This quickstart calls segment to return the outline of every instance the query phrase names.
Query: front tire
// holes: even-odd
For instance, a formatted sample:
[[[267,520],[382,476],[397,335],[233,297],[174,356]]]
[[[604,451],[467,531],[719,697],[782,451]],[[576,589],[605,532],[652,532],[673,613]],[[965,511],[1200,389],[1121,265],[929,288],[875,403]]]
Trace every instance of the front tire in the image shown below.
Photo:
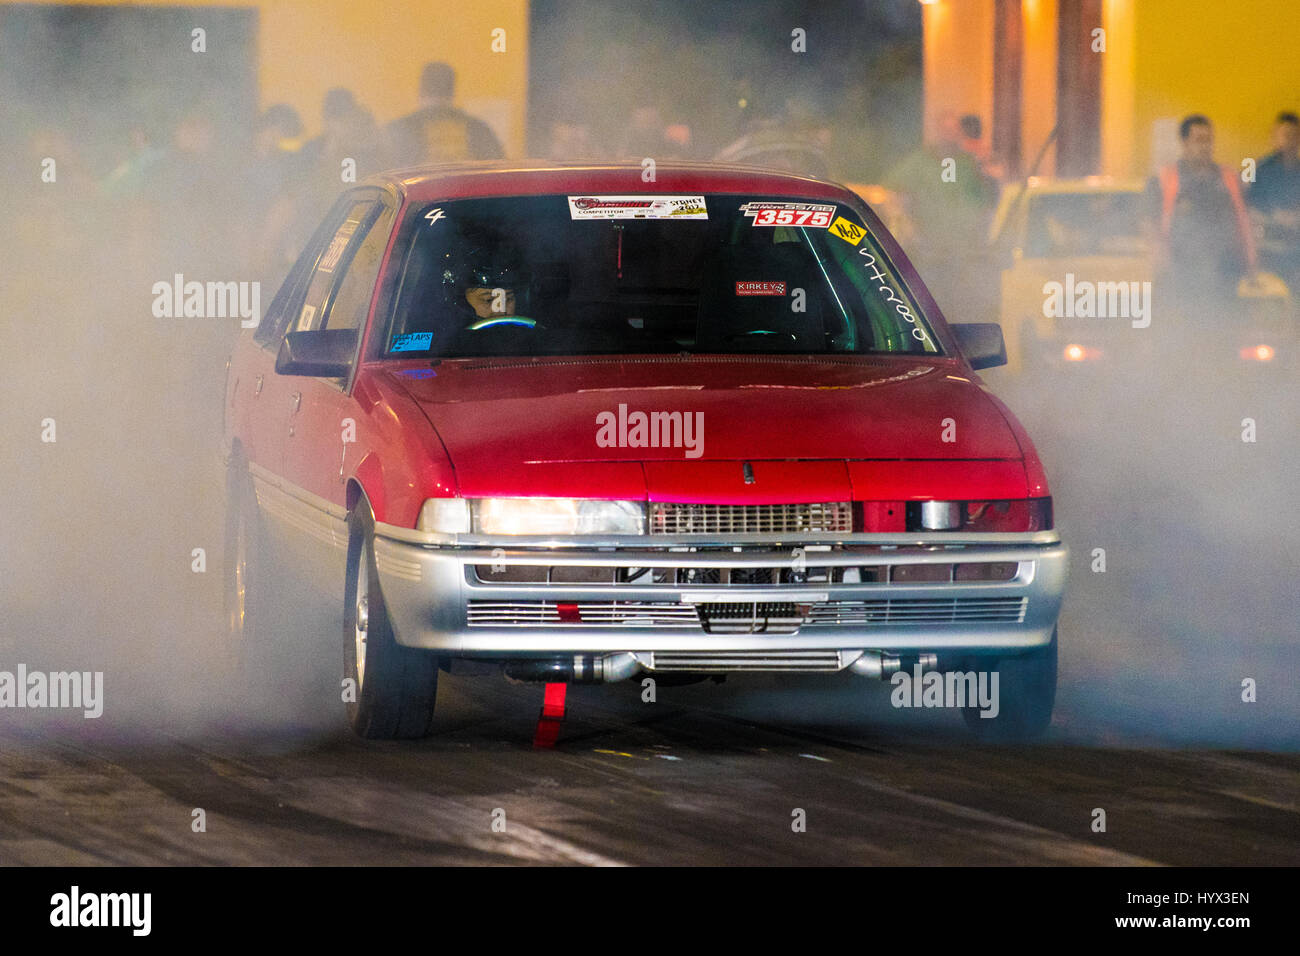
[[[1050,642],[1047,646],[1014,657],[1004,658],[996,663],[995,668],[999,676],[998,712],[995,717],[983,717],[979,707],[964,707],[962,712],[966,725],[978,739],[994,742],[1010,742],[1027,741],[1042,735],[1050,724],[1055,701],[1058,659],[1057,633],[1055,627]]]
[[[245,681],[258,672],[257,650],[266,644],[269,635],[268,617],[271,604],[268,571],[271,563],[268,559],[265,536],[251,476],[243,463],[235,462],[228,468],[224,573],[224,609],[226,622],[225,661],[230,670]]]
[[[429,735],[435,708],[439,659],[434,653],[398,645],[388,616],[375,563],[373,518],[363,497],[349,514],[349,532],[343,630],[344,674],[352,682],[351,693],[344,696],[348,720],[355,733],[366,739],[416,739]]]

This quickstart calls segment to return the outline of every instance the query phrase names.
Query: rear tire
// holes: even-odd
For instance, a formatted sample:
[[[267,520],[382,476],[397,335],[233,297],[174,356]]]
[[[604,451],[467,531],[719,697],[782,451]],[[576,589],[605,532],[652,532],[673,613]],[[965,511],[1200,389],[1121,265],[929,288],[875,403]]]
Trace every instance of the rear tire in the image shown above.
[[[1055,627],[1049,645],[1024,654],[997,661],[994,667],[999,676],[998,712],[996,717],[983,717],[979,707],[965,707],[961,711],[966,725],[978,739],[994,742],[1009,742],[1026,741],[1042,735],[1050,725],[1056,694],[1058,654],[1057,633]]]
[[[414,739],[429,736],[435,708],[439,659],[434,653],[398,645],[388,617],[375,564],[373,518],[363,497],[348,515],[349,533],[343,627],[344,675],[351,680],[353,693],[344,698],[349,723],[356,734],[366,739]]]

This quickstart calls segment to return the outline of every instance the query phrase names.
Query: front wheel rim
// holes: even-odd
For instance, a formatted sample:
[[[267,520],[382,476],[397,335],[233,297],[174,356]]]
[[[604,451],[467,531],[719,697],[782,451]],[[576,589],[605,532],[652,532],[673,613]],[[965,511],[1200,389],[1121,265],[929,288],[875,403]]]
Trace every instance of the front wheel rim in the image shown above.
[[[354,606],[354,634],[353,649],[358,688],[359,691],[364,681],[365,662],[368,630],[368,586],[369,576],[368,559],[364,545],[360,554]]]
[[[235,553],[233,566],[232,599],[229,624],[230,636],[236,641],[241,641],[244,635],[247,613],[247,567],[248,545],[247,520],[241,509],[236,521],[235,536]]]

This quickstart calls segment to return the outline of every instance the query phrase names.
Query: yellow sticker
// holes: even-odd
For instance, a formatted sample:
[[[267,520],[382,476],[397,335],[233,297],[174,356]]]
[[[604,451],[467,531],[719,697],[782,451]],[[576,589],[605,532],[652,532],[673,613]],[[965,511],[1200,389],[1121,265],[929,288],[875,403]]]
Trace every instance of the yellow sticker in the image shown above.
[[[859,244],[865,234],[865,230],[841,216],[835,219],[829,227],[829,231],[855,246]]]

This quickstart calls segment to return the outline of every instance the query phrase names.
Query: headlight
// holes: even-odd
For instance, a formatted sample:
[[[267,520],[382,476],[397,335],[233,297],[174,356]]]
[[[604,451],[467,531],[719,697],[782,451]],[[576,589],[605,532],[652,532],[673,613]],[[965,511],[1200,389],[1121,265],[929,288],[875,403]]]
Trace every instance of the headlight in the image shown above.
[[[1053,529],[1052,498],[1044,497],[1031,499],[953,502],[943,501],[911,502],[907,503],[907,531],[949,530],[971,532],[1029,532]]]
[[[492,535],[570,535],[593,534],[643,534],[645,526],[645,507],[643,502],[556,498],[485,498],[472,502],[472,528],[475,534]]]
[[[451,534],[462,534],[470,531],[470,522],[468,502],[460,498],[432,498],[426,500],[421,509],[417,523],[417,530],[424,532],[431,532]]]

